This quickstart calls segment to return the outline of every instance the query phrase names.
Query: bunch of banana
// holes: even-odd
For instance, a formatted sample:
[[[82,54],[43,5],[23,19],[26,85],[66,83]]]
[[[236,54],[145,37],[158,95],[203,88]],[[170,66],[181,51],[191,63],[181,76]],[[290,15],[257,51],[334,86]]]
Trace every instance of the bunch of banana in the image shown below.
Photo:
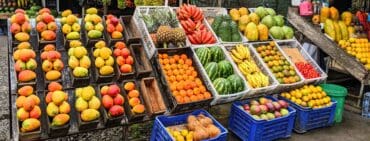
[[[28,6],[29,2],[30,4],[29,0],[17,0],[17,6],[23,8],[27,6]]]
[[[258,73],[249,74],[245,75],[247,80],[249,84],[252,88],[257,88],[269,86],[269,78],[261,72],[256,72]]]
[[[252,73],[258,72],[260,71],[257,65],[256,64],[253,60],[244,60],[244,61],[238,64],[238,66],[239,70],[243,73],[243,75],[253,74]]]
[[[236,48],[233,49],[229,52],[231,52],[231,56],[233,60],[237,63],[240,63],[244,61],[245,60],[250,60],[251,58],[249,49],[241,44],[236,45]]]

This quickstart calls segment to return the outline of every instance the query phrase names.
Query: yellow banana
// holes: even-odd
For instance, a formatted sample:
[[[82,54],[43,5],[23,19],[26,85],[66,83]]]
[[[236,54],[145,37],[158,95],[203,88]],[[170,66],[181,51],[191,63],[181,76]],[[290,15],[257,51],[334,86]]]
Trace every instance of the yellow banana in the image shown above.
[[[233,55],[239,59],[243,60],[245,58],[234,49],[231,50],[231,51]]]
[[[235,56],[231,53],[231,55],[230,55],[234,61],[238,64],[242,63],[244,61],[240,59]]]

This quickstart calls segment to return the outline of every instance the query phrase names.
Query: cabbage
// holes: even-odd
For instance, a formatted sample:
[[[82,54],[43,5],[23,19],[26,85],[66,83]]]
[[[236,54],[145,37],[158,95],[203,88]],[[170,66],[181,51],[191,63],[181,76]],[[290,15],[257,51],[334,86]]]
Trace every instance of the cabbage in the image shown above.
[[[267,15],[268,15],[267,10],[266,12],[265,8],[260,6],[261,7],[258,7],[256,8],[254,13],[256,13],[261,19]]]
[[[279,26],[283,26],[284,25],[284,21],[283,16],[279,15],[273,17],[276,25]]]
[[[277,13],[273,10],[275,9],[269,8],[265,8],[265,9],[268,14],[268,15],[275,16],[276,14]]]
[[[288,26],[283,26],[282,29],[284,33],[285,39],[292,39],[294,35],[294,32],[292,28]]]
[[[274,18],[273,20],[273,16],[269,15],[265,16],[262,20],[261,23],[265,25],[269,28],[270,28],[276,24]]]
[[[272,37],[276,39],[283,39],[284,38],[284,34],[281,27],[277,26],[274,26],[270,28],[269,31]]]

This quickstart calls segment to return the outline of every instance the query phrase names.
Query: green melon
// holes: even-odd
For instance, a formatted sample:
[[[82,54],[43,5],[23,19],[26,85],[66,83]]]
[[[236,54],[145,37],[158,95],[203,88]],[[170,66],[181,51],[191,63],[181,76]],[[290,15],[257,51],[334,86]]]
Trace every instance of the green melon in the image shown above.
[[[219,73],[218,64],[215,62],[211,62],[205,65],[205,70],[207,74],[212,81],[219,77]]]
[[[231,75],[234,74],[233,68],[232,64],[228,61],[226,60],[225,60],[218,62],[218,65],[220,77],[222,77],[226,78]]]
[[[227,79],[223,78],[218,78],[214,80],[213,83],[214,87],[220,96],[221,95],[229,94],[231,89],[231,85],[229,81]]]
[[[204,47],[196,49],[196,54],[198,57],[200,61],[203,66],[207,64],[207,63],[211,61],[211,52],[208,48]]]
[[[215,46],[210,48],[211,54],[211,60],[214,62],[218,62],[224,60],[225,58],[223,50],[222,51],[221,47]]]
[[[228,78],[227,76],[227,81],[228,79],[231,85],[231,91],[232,93],[236,93],[244,90],[245,89],[244,87],[244,83],[243,79],[239,76],[235,74],[232,75],[231,74]]]

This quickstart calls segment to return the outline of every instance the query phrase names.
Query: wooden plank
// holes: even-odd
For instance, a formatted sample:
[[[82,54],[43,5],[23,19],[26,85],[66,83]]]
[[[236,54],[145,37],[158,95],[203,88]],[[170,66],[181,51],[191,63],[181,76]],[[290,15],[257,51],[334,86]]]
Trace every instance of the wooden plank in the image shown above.
[[[327,37],[321,31],[314,27],[312,23],[306,20],[298,14],[298,10],[299,9],[290,7],[288,10],[288,14],[287,18],[290,23],[299,31],[309,39],[315,44],[323,51],[334,59],[339,65],[344,67],[351,75],[357,79],[362,82],[366,79],[369,72],[368,72],[362,64],[353,57],[348,54],[343,50],[333,41]]]

